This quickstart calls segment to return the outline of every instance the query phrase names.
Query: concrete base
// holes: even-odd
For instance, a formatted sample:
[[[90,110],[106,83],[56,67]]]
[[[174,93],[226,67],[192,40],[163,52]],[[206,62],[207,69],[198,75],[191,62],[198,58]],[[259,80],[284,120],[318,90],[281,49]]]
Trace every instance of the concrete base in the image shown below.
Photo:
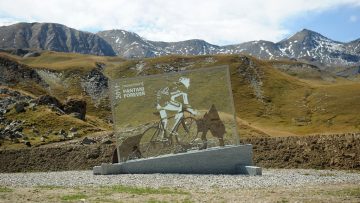
[[[259,175],[263,174],[260,167],[252,166],[252,145],[246,144],[248,145],[243,145],[219,147],[210,148],[205,150],[199,150],[189,151],[185,153],[171,154],[143,159],[129,160],[130,161],[114,164],[106,164],[104,163],[100,166],[95,166],[93,170],[94,175],[120,174],[124,174],[128,173],[135,174],[164,173],[195,174],[236,174]]]

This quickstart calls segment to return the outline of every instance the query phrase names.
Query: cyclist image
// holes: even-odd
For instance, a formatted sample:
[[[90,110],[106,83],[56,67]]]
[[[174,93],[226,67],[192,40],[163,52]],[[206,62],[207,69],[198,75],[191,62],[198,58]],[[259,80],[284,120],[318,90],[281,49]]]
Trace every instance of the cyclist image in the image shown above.
[[[164,88],[158,90],[157,95],[157,101],[156,108],[160,114],[161,121],[165,130],[168,132],[174,132],[177,125],[184,116],[184,111],[187,111],[196,116],[197,111],[191,108],[189,103],[187,91],[190,85],[190,79],[186,77],[180,77],[179,80]],[[175,121],[173,126],[170,130],[167,128],[168,124],[168,111],[172,112],[176,112],[174,117],[174,121]],[[164,137],[165,131],[163,131],[160,136],[160,139],[165,140],[168,138]]]

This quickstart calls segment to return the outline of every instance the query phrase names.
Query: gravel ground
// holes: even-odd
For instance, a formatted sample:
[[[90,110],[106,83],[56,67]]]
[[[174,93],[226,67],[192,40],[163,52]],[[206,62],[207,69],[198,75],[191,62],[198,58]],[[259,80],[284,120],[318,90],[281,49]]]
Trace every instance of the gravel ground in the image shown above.
[[[0,173],[0,185],[12,187],[29,187],[39,185],[50,185],[71,187],[80,186],[118,185],[159,188],[160,187],[172,187],[190,189],[194,188],[202,190],[218,188],[227,189],[252,188],[264,188],[281,186],[282,187],[294,187],[329,184],[360,184],[360,175],[359,171],[352,172],[348,171],[320,170],[302,169],[263,169],[263,176],[229,175],[191,175],[169,174],[134,174],[112,175],[93,175],[91,171],[74,171],[52,172],[22,173]]]

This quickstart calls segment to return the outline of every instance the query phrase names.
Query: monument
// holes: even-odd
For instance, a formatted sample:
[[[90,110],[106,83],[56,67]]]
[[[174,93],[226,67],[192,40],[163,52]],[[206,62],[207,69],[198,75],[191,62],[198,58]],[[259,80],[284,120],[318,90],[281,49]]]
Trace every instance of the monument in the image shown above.
[[[231,88],[229,68],[225,66],[205,68],[179,72],[130,78],[124,78],[112,80],[110,86],[114,129],[117,141],[117,163],[103,165],[94,167],[94,174],[145,173],[173,173],[240,174],[261,175],[261,168],[252,166],[252,145],[240,145]]]

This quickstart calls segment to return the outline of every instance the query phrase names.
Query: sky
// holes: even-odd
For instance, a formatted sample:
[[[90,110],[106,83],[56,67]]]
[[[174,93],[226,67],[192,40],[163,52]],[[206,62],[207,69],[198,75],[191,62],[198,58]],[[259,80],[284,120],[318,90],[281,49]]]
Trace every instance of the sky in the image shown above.
[[[192,39],[202,39],[210,43],[220,45],[235,44],[255,40],[267,40],[276,42],[288,37],[305,28],[318,32],[325,36],[338,41],[346,42],[360,38],[360,0],[101,0],[0,0],[0,26],[21,22],[46,22],[59,23],[77,29],[95,33],[99,31],[113,29],[120,29],[134,32],[147,39],[157,41],[178,41]]]

